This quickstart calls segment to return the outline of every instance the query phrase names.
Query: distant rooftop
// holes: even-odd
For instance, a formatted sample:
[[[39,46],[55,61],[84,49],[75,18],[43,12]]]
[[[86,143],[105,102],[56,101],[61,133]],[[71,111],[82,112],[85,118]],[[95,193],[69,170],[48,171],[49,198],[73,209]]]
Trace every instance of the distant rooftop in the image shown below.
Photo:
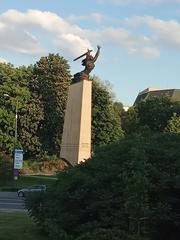
[[[168,97],[173,101],[180,101],[180,89],[168,89],[152,88],[148,88],[144,90],[139,93],[134,103],[135,106],[138,102],[156,97]]]
[[[151,88],[147,88],[139,93],[139,95],[149,92],[162,90],[166,90],[168,89],[157,88],[149,87]]]

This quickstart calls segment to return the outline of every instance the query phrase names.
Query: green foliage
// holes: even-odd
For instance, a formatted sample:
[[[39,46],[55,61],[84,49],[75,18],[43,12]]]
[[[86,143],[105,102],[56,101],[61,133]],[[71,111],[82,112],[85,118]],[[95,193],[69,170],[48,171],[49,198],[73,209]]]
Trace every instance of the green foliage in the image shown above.
[[[126,234],[121,231],[120,231],[116,229],[117,230],[107,229],[95,229],[94,231],[86,233],[75,239],[76,240],[123,240],[128,239],[124,237],[126,237]]]
[[[180,117],[179,115],[178,117],[176,113],[174,113],[170,120],[167,122],[167,125],[164,131],[166,132],[175,133],[180,133]]]
[[[132,107],[130,108],[129,108],[127,112],[123,112],[121,119],[122,124],[122,128],[125,132],[125,133],[129,134],[137,131],[139,126],[139,118],[137,109],[133,107]]]
[[[173,113],[177,113],[178,117],[180,114],[180,103],[178,102],[173,102],[169,100],[171,99],[165,98],[156,98],[158,97],[144,101],[139,102],[136,106],[132,107],[126,112],[125,111],[122,115],[122,127],[124,131],[128,134],[130,134],[134,132],[144,131],[144,129],[148,129],[152,131],[153,132],[163,132],[165,129],[169,121],[173,115]]]
[[[60,148],[61,137],[63,129],[64,114],[65,106],[66,108],[67,93],[71,77],[68,64],[66,60],[62,57],[57,54],[50,54],[46,57],[42,57],[34,66],[33,78],[33,82],[32,84],[37,91],[40,97],[42,95],[42,100],[43,110],[44,114],[40,131],[40,134],[42,145],[43,150],[51,154],[59,154]]]
[[[29,96],[28,101],[24,101],[24,104],[25,103],[23,108],[19,110],[18,129],[18,138],[25,153],[25,157],[33,157],[39,154],[40,154],[41,149],[41,145],[39,137],[39,130],[41,127],[41,122],[43,118],[43,115],[42,104],[40,100],[40,97],[37,92],[32,86],[33,78],[33,66],[29,66],[24,73],[24,75],[28,76],[26,78],[28,79],[27,83],[29,94]],[[23,70],[21,67],[19,69]]]
[[[143,237],[141,237],[135,234],[128,234],[124,232],[117,229],[96,229],[91,232],[86,233],[75,239],[76,240],[148,240]]]
[[[137,106],[137,108],[139,119],[139,124],[142,126],[146,125],[149,126],[150,129],[154,131],[161,132],[163,131],[167,124],[167,122],[171,117],[174,111],[173,107],[177,104],[172,102],[167,98],[153,98],[155,99],[150,99],[144,102],[145,101],[141,101]]]
[[[10,64],[6,64],[0,63],[0,149],[6,151],[11,151],[13,147],[13,133],[14,117],[13,113],[7,110],[6,107],[9,106],[10,106],[10,104],[9,100],[7,101],[6,97],[3,95],[10,92],[11,90],[12,92],[12,83],[11,76],[12,78],[15,74],[15,70],[14,70],[12,65]]]
[[[123,136],[123,132],[121,128],[121,123],[119,117],[118,112],[115,112],[115,108],[111,91],[109,88],[109,86],[101,82],[100,81],[97,77],[95,77],[91,80],[93,80],[92,95],[92,143],[94,147],[96,147],[104,145],[109,144],[118,140]]]
[[[18,141],[17,146],[23,148],[26,153],[25,158],[34,157],[43,153],[42,151],[52,154],[59,154],[59,151],[63,126],[64,112],[67,96],[67,91],[71,78],[69,70],[69,66],[66,60],[58,55],[49,54],[49,56],[43,57],[33,66],[26,67],[22,66],[17,68],[10,64],[0,64],[0,151],[12,152],[14,145],[15,121],[15,113],[17,108],[18,116]]]
[[[36,213],[36,217],[34,219],[37,224],[39,224],[40,227],[43,227],[44,221],[43,207],[45,202],[45,193],[43,192],[38,192],[36,193],[32,193],[28,194],[27,198],[25,200],[25,204],[31,206],[31,210],[29,209],[30,210],[29,212],[31,216],[35,215]]]
[[[122,114],[124,113],[123,104],[120,102],[114,102],[113,105],[114,111],[121,119]]]
[[[0,108],[0,151],[6,151],[10,153],[11,153],[12,149],[13,149],[14,137],[14,121],[15,117],[13,113],[12,112],[8,113],[8,111],[6,109]]]
[[[23,66],[18,68],[14,68],[13,65],[9,64],[0,63],[0,119],[0,151],[6,151],[10,153],[12,151],[14,142],[15,117],[16,107],[18,110],[18,114],[20,118],[21,111],[24,107],[30,96],[28,88],[29,69]]]
[[[41,148],[42,144],[40,140],[40,131],[42,127],[42,122],[44,118],[43,106],[42,103],[41,98],[36,91],[35,92],[33,88],[31,88],[31,95],[29,100],[27,103],[23,113],[24,113],[21,117],[19,123],[19,137],[24,150],[26,154],[25,155],[26,158],[30,157],[32,158],[37,156],[41,154]]]
[[[54,230],[57,237],[59,233],[67,237],[80,238],[86,237],[92,239],[87,235],[97,229],[121,229],[128,237],[124,239],[160,239],[164,240],[163,236],[168,234],[170,240],[173,233],[179,236],[178,230],[180,225],[179,210],[180,198],[179,194],[180,184],[180,154],[179,150],[180,136],[176,134],[159,134],[155,135],[144,133],[144,135],[137,134],[126,138],[115,144],[101,148],[92,159],[73,168],[69,168],[65,171],[59,174],[57,183],[39,200],[35,201],[37,208],[33,207],[33,201],[27,204],[28,210],[42,228],[53,236]],[[103,231],[97,234],[97,240],[103,235]],[[167,223],[173,227],[166,228]]]

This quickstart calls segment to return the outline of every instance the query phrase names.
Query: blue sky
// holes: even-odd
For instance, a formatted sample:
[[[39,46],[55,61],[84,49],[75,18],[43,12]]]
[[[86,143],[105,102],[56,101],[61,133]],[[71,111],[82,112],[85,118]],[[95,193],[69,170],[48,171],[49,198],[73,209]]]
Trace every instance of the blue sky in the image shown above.
[[[180,0],[71,0],[0,0],[0,61],[6,61],[10,62],[16,66],[33,64],[48,53],[58,53],[67,59],[70,65],[72,74],[82,70],[81,62],[72,62],[74,58],[85,52],[87,48],[92,48],[96,52],[96,44],[101,46],[101,54],[92,73],[101,79],[110,82],[117,99],[125,105],[132,105],[139,91],[143,90],[148,87],[171,88],[180,88]]]

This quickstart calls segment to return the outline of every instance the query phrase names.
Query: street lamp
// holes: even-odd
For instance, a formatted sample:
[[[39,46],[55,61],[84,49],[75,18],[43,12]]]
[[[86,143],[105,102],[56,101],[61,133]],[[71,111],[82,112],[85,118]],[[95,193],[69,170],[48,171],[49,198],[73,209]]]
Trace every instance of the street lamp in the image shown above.
[[[17,135],[18,127],[17,129],[18,115],[18,100],[16,100],[15,116],[15,124],[14,137],[13,152],[13,168],[12,166],[13,174],[13,179],[12,186],[14,190],[16,188],[16,184],[15,179],[17,174],[18,176],[18,171],[16,175],[15,173],[14,164],[15,153],[15,151],[17,144]],[[10,94],[5,94],[7,93],[3,94],[5,96],[3,97],[7,97],[12,98],[8,95]]]

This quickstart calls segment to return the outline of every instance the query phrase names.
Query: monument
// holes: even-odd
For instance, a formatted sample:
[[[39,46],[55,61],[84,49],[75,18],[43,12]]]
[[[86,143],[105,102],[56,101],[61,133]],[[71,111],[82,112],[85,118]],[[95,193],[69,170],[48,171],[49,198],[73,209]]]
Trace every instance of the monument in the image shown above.
[[[75,165],[91,157],[91,104],[92,86],[92,82],[89,77],[89,73],[92,71],[96,64],[94,64],[98,57],[100,52],[100,46],[97,46],[97,51],[94,57],[91,54],[92,50],[87,49],[87,52],[73,60],[75,61],[83,57],[86,57],[82,61],[82,65],[85,67],[83,71],[75,74],[72,80],[70,87],[69,87],[67,103],[64,122],[63,133],[62,137],[60,157],[62,158],[71,165]]]

